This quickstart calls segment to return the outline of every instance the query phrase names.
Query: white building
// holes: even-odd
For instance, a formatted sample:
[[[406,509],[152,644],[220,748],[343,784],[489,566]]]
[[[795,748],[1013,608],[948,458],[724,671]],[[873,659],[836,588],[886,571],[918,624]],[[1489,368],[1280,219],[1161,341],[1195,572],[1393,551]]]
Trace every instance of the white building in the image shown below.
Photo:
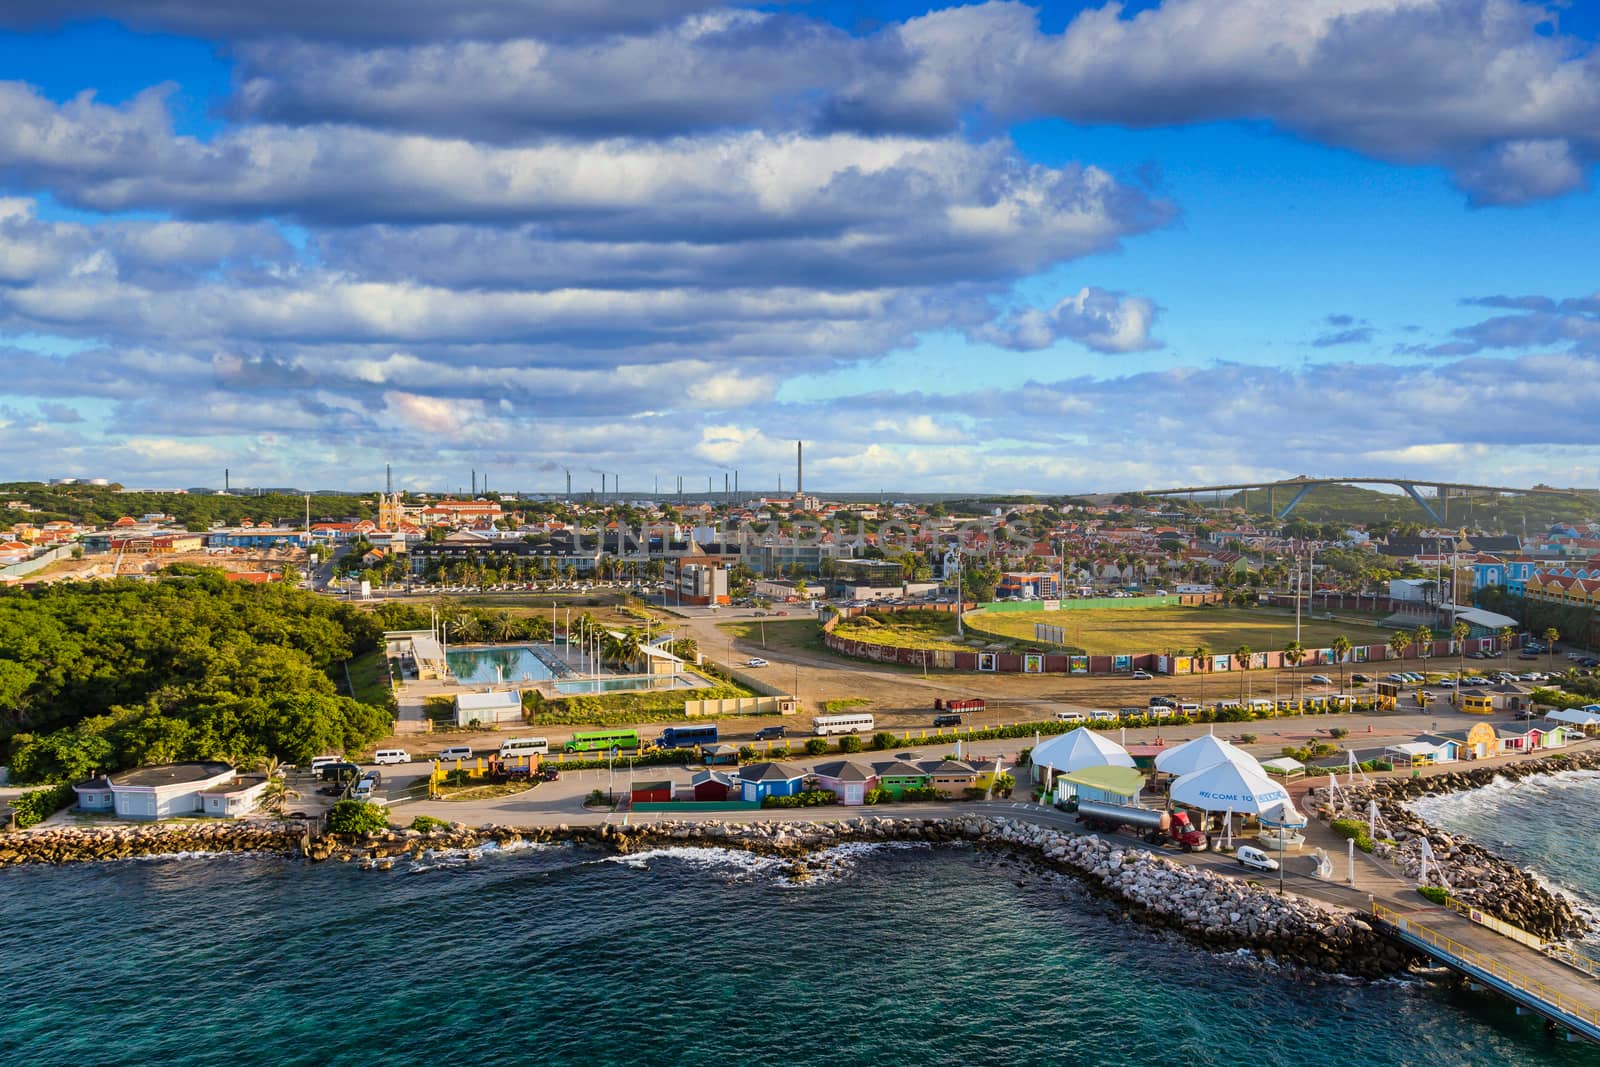
[[[231,765],[215,760],[148,766],[109,774],[75,785],[80,811],[111,812],[126,819],[159,819],[198,814],[220,817],[240,817],[254,808],[269,781],[264,775],[239,775]]]
[[[522,721],[522,709],[520,693],[514,690],[460,693],[456,697],[456,722],[458,726],[481,725],[493,725],[498,723]]]

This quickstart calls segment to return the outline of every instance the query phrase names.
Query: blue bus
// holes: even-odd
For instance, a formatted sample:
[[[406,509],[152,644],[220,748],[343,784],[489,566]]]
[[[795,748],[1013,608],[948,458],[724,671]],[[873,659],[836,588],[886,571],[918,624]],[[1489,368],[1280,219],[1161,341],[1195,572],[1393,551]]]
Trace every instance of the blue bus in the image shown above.
[[[664,728],[657,742],[660,747],[665,749],[680,748],[691,748],[697,745],[702,746],[716,744],[720,738],[716,723],[707,725],[671,726]]]

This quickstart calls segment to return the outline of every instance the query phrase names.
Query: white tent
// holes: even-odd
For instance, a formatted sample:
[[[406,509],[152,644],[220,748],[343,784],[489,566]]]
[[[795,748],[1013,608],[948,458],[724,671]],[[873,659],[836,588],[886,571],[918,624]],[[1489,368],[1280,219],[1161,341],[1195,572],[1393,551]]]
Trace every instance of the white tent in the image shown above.
[[[1289,803],[1289,795],[1282,785],[1272,781],[1258,770],[1224,761],[1180,777],[1172,785],[1170,795],[1173,802],[1207,811],[1256,815]]]
[[[1077,728],[1045,741],[1033,749],[1029,759],[1036,767],[1051,768],[1057,773],[1072,772],[1093,766],[1117,766],[1131,768],[1135,766],[1135,761],[1121,745],[1087,728]]]
[[[1263,770],[1271,774],[1287,777],[1299,774],[1304,771],[1305,766],[1302,762],[1287,756],[1282,756],[1261,761],[1260,765]]]
[[[1308,819],[1294,808],[1291,800],[1285,800],[1261,812],[1259,818],[1262,825],[1298,829],[1306,826]]]
[[[1223,763],[1230,763],[1260,774],[1262,769],[1254,757],[1213,734],[1205,734],[1162,753],[1156,757],[1155,766],[1158,771],[1180,777]]]

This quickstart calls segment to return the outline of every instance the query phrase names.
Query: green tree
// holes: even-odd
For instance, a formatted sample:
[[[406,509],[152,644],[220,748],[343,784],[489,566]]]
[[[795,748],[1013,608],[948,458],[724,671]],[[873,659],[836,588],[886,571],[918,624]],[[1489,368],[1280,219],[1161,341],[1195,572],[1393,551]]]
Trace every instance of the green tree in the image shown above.
[[[1240,702],[1242,707],[1246,699],[1246,684],[1252,664],[1253,649],[1248,645],[1241,644],[1233,653],[1235,663],[1241,671],[1240,678]]]
[[[1345,665],[1352,646],[1347,636],[1340,634],[1333,639],[1331,647],[1338,662],[1340,674],[1340,690],[1343,691],[1345,687]]]
[[[1556,642],[1561,638],[1561,632],[1556,627],[1547,627],[1542,634],[1546,647],[1548,658],[1547,662],[1550,670],[1553,671],[1553,660]]]
[[[1298,641],[1290,641],[1283,650],[1283,659],[1291,665],[1297,700],[1300,690],[1298,668],[1305,656],[1305,650],[1303,644]]]
[[[1424,661],[1424,669],[1426,669],[1426,660],[1430,657],[1434,636],[1431,628],[1425,625],[1419,625],[1413,633],[1413,639],[1418,646],[1418,654]]]
[[[1403,659],[1406,651],[1414,640],[1411,633],[1403,629],[1399,629],[1392,633],[1387,643],[1389,648],[1397,659]]]
[[[1504,652],[1509,649],[1516,635],[1516,631],[1514,627],[1510,626],[1504,626],[1499,629],[1498,634],[1501,642],[1500,651]]]
[[[1457,683],[1464,676],[1465,642],[1471,631],[1470,625],[1464,621],[1459,619],[1451,626],[1451,637],[1457,643],[1458,659]]]
[[[1204,705],[1204,692],[1205,676],[1210,667],[1210,649],[1204,644],[1194,647],[1192,653],[1193,661],[1199,677],[1199,704]]]

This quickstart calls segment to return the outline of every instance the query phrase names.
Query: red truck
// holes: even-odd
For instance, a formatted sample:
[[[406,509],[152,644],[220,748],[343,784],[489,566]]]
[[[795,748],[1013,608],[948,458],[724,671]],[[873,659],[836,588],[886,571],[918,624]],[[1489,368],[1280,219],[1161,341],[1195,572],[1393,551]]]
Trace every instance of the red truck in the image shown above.
[[[1185,812],[1172,812],[1085,801],[1078,803],[1078,821],[1091,830],[1110,831],[1125,827],[1130,829],[1147,843],[1158,846],[1169,842],[1179,845],[1185,852],[1206,851],[1209,845],[1207,835],[1193,826]]]
[[[983,712],[986,708],[986,701],[981,698],[953,699],[944,699],[936,698],[934,702],[934,710],[939,710],[957,712]]]

